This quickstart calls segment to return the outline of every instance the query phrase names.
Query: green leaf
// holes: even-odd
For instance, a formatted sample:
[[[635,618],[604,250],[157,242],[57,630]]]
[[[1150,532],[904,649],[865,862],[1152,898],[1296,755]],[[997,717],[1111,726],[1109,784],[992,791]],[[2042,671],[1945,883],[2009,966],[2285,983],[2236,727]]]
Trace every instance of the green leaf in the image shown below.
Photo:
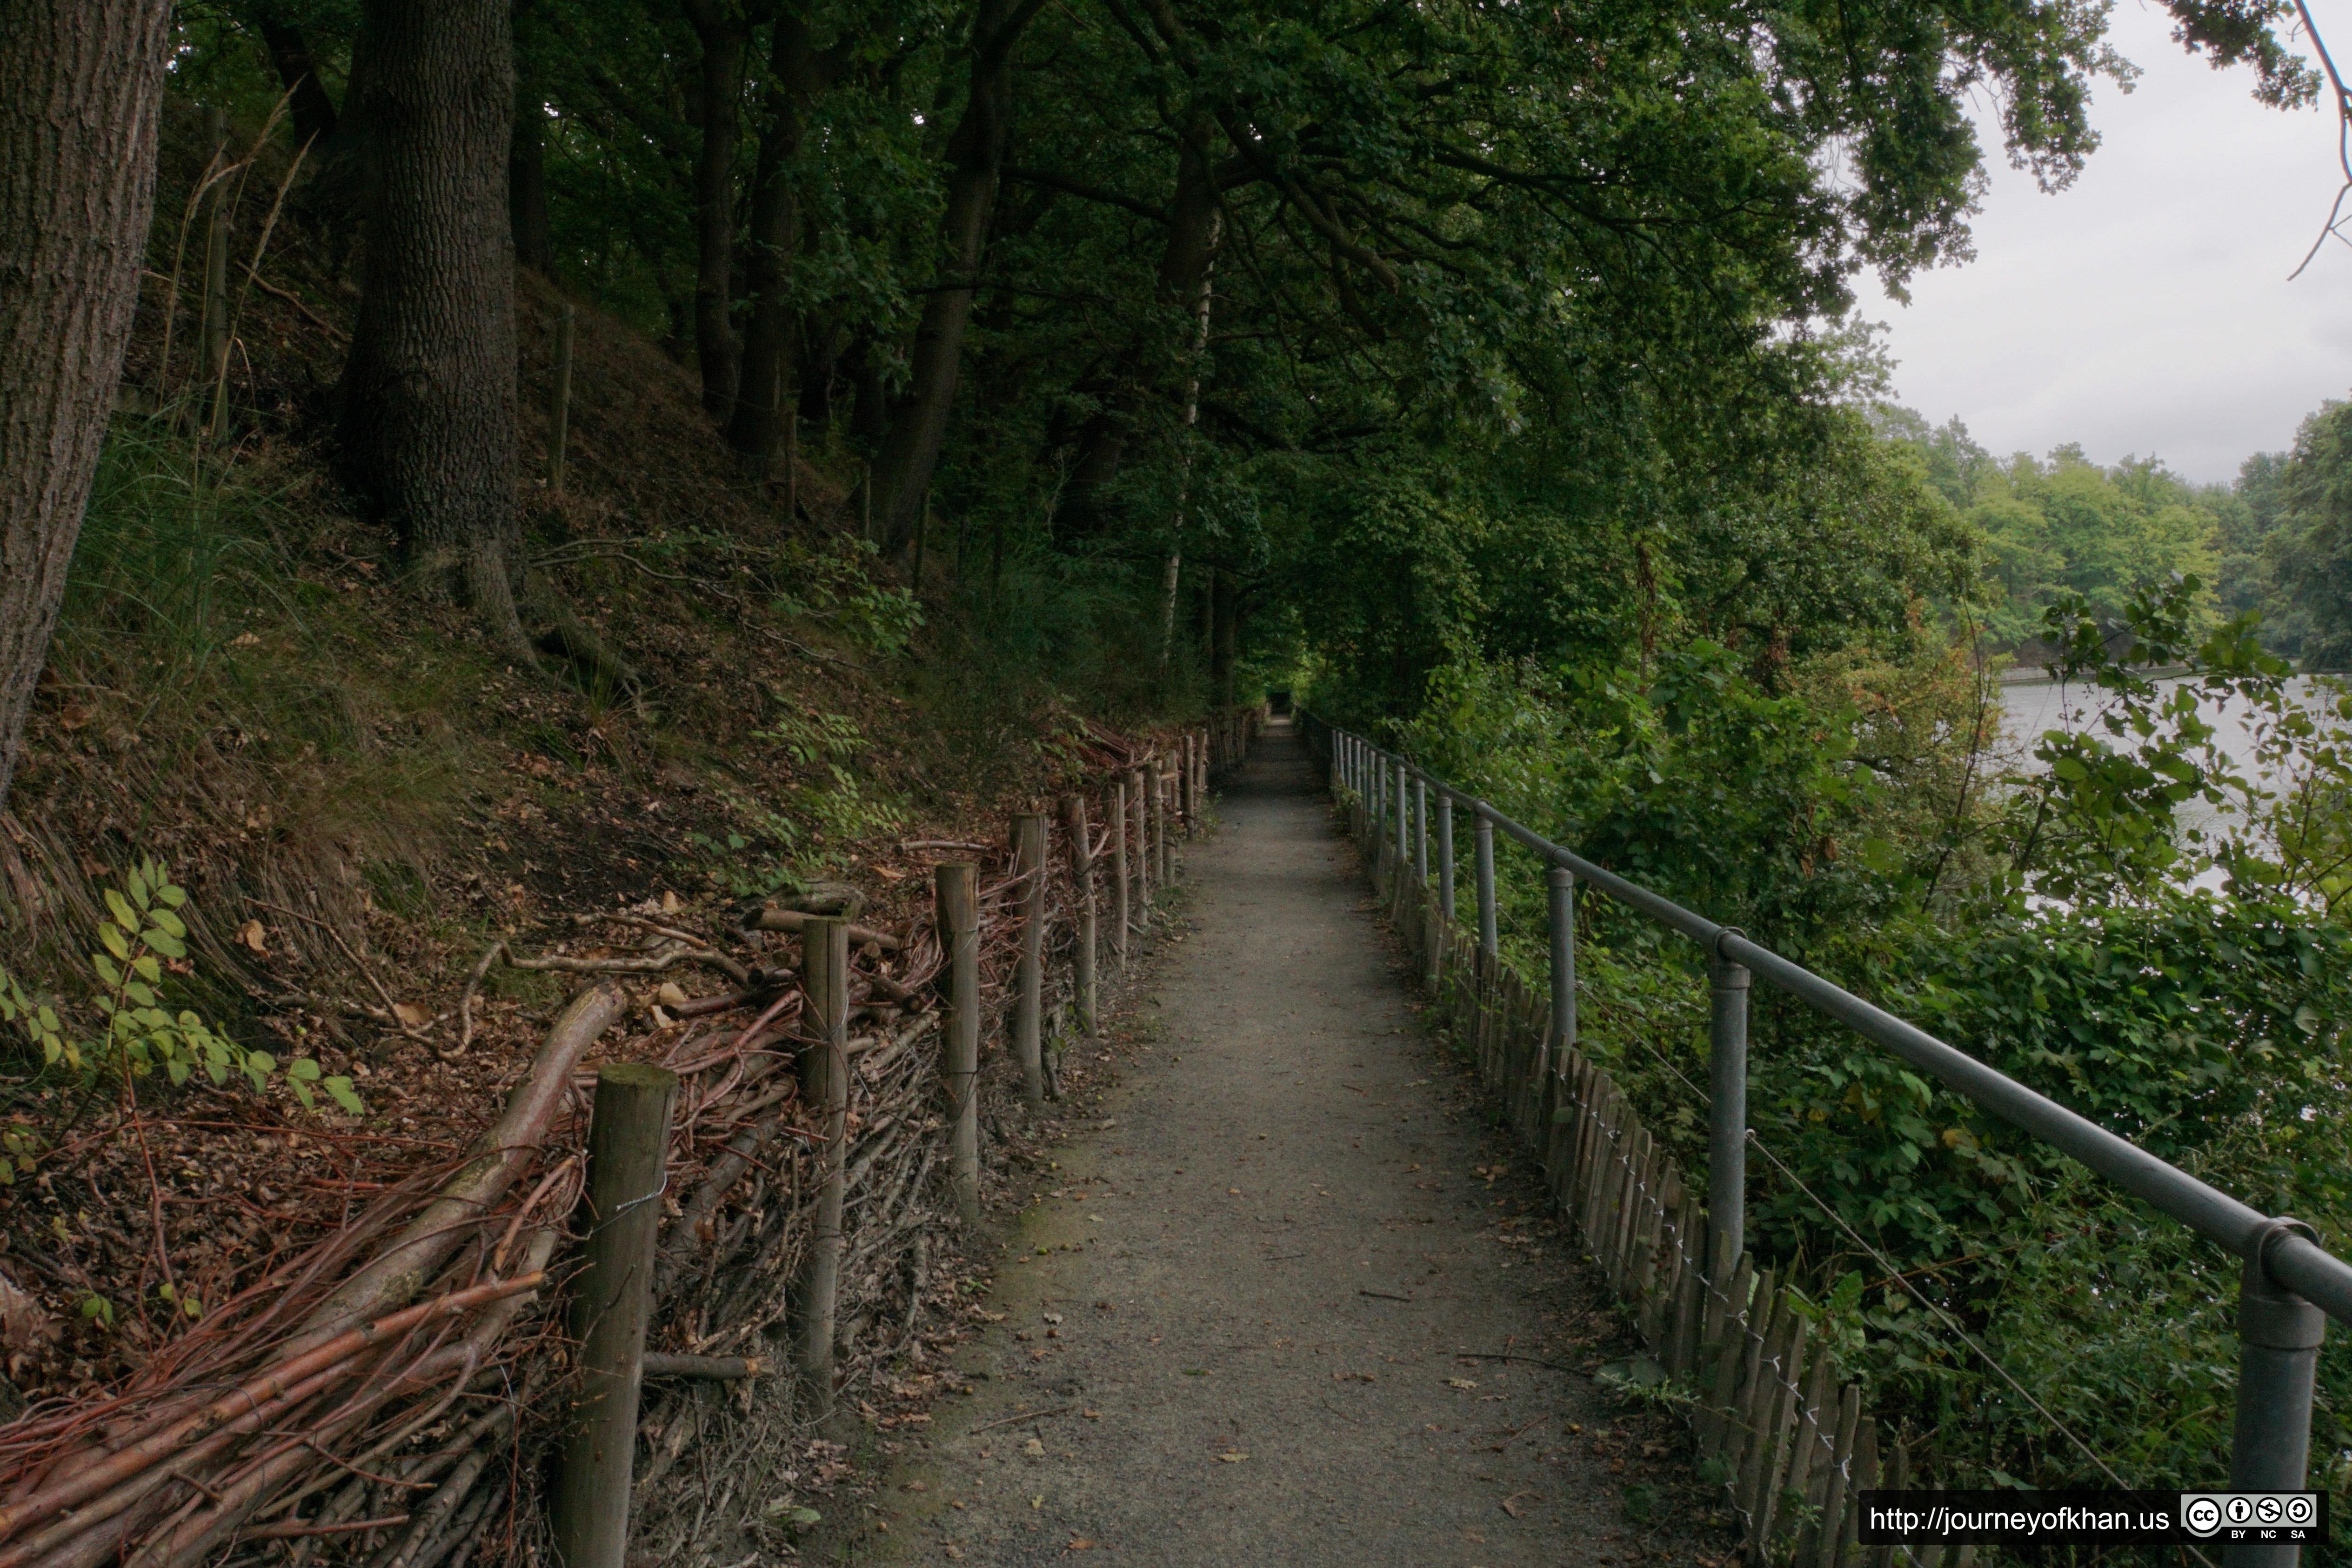
[[[313,1058],[299,1058],[287,1064],[289,1078],[298,1082],[317,1081],[320,1075],[320,1068]]]
[[[103,925],[99,929],[102,943],[115,957],[127,962],[131,957],[130,943],[122,932],[112,925]]]
[[[152,954],[142,954],[132,961],[132,970],[149,983],[160,983],[162,970],[160,963]]]
[[[186,902],[187,895],[184,890],[175,885],[167,884],[157,890],[157,897],[163,904],[175,909],[181,906]]]
[[[356,1115],[362,1113],[363,1105],[349,1077],[338,1076],[326,1077],[321,1084],[341,1107],[350,1113]]]
[[[167,910],[154,910],[148,915],[151,926],[161,929],[175,938],[184,939],[187,934],[186,925],[179,916]]]
[[[314,1094],[310,1085],[298,1080],[291,1082],[291,1088],[300,1104],[306,1109],[312,1108],[314,1104]]]
[[[177,938],[160,929],[151,929],[146,933],[145,939],[149,946],[171,958],[184,958],[186,951],[185,945]]]
[[[105,894],[105,899],[118,924],[126,933],[136,934],[142,924],[138,913],[118,890],[109,888]]]

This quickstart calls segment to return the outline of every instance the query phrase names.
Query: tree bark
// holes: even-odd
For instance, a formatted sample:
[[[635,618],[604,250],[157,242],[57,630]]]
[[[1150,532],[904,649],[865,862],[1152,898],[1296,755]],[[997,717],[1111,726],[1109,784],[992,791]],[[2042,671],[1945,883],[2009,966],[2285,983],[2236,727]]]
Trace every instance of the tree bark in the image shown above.
[[[698,256],[693,319],[703,407],[715,421],[727,423],[738,389],[738,346],[730,321],[734,241],[733,172],[740,131],[739,112],[749,26],[723,0],[684,0],[683,10],[702,47],[696,81],[696,105],[701,140],[694,173],[693,194]]]
[[[1239,594],[1234,572],[1229,568],[1218,567],[1213,571],[1211,588],[1213,595],[1211,650],[1211,674],[1215,700],[1221,707],[1230,708],[1235,702],[1234,679],[1238,640]]]
[[[107,425],[138,295],[152,207],[170,15],[165,0],[19,0],[0,16],[0,804],[17,765],[27,706],[44,665]]]
[[[1011,54],[1022,32],[1042,6],[1044,0],[979,0],[971,35],[972,61],[965,110],[948,145],[950,173],[942,235],[947,266],[938,285],[927,295],[911,356],[909,393],[895,417],[874,470],[877,488],[877,528],[890,554],[903,558],[911,545],[954,403],[963,338],[976,288],[1009,140],[1012,106]]]
[[[258,20],[258,28],[281,82],[289,94],[289,110],[298,141],[322,147],[337,130],[338,114],[319,74],[308,42],[299,27],[283,20],[274,7],[263,11]]]
[[[797,201],[789,172],[804,139],[809,106],[837,68],[836,51],[820,55],[812,46],[806,17],[788,5],[774,23],[766,115],[755,172],[746,277],[751,307],[743,345],[740,377],[726,439],[762,474],[773,460],[781,436],[784,379],[793,326],[786,293],[797,236]]]
[[[524,566],[515,489],[517,459],[514,270],[506,177],[515,88],[508,0],[364,0],[362,44],[367,54],[368,186],[364,285],[343,380],[341,431],[344,476],[368,514],[393,526],[425,593],[470,604],[512,654],[530,660],[514,604]]]
[[[1157,282],[1160,307],[1191,309],[1222,239],[1221,180],[1212,158],[1214,121],[1205,111],[1195,111],[1187,122],[1180,152],[1176,183]],[[1138,406],[1147,394],[1144,383],[1132,373],[1102,392],[1102,406],[1080,432],[1077,455],[1056,507],[1055,527],[1057,536],[1076,539],[1102,532],[1110,520],[1105,497],[1117,479]],[[1143,362],[1147,341],[1139,330],[1120,360],[1129,367]]]

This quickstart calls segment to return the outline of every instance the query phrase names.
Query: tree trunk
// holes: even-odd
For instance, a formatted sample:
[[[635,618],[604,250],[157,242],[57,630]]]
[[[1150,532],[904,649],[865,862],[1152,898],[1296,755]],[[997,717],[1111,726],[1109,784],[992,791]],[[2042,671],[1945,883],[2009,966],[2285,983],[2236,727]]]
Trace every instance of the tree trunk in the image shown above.
[[[0,804],[16,767],[29,701],[42,671],[107,426],[139,291],[152,205],[170,11],[165,0],[19,0],[0,21]]]
[[[877,530],[891,555],[902,557],[910,546],[937,463],[956,394],[962,340],[976,289],[1011,128],[1011,55],[1020,35],[1044,0],[979,0],[973,27],[970,88],[964,112],[948,144],[950,169],[943,235],[947,265],[940,283],[927,296],[912,350],[908,396],[894,420],[874,470],[878,489]]]
[[[738,348],[730,320],[735,231],[733,174],[740,133],[739,111],[748,27],[723,0],[685,0],[684,11],[702,47],[696,85],[696,114],[701,136],[693,184],[698,258],[694,307],[696,344],[704,410],[722,424],[728,421],[738,388]]]
[[[788,7],[777,16],[772,47],[771,83],[766,98],[767,123],[761,134],[752,199],[747,281],[751,305],[734,410],[726,434],[730,444],[762,474],[774,458],[781,437],[784,382],[793,323],[786,295],[797,233],[797,202],[789,172],[804,139],[809,104],[829,78],[832,60],[812,49],[806,18]]]
[[[282,85],[289,92],[289,110],[298,141],[322,147],[337,130],[338,118],[334,105],[324,87],[307,41],[299,27],[284,21],[273,7],[261,13],[257,26]]]
[[[524,567],[515,489],[517,459],[514,270],[506,176],[515,92],[507,0],[364,0],[362,39],[370,62],[365,109],[370,138],[364,286],[344,375],[341,432],[344,476],[368,514],[394,527],[425,593],[470,604],[511,653],[529,661],[514,603]]]
[[[1223,235],[1220,187],[1212,155],[1214,122],[1205,112],[1195,112],[1188,122],[1180,156],[1169,231],[1158,273],[1159,298],[1162,307],[1192,308]],[[1118,476],[1138,406],[1146,395],[1145,383],[1131,373],[1102,392],[1102,406],[1080,433],[1077,455],[1055,510],[1055,528],[1058,538],[1079,538],[1100,533],[1109,521],[1105,497]],[[1120,360],[1130,367],[1145,362],[1148,340],[1139,330]]]
[[[1232,569],[1221,567],[1214,570],[1211,668],[1212,683],[1217,705],[1229,709],[1235,702],[1235,671],[1239,636],[1241,602],[1238,585]]]

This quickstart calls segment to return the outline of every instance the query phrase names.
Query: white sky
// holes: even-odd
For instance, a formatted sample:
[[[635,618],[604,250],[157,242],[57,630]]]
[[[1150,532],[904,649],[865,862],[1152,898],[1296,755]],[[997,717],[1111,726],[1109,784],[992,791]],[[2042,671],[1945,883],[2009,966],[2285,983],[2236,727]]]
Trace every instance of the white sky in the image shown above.
[[[2095,462],[2153,454],[2191,480],[2230,480],[2249,453],[2289,447],[2300,420],[2327,398],[2352,395],[2352,249],[2333,239],[2295,283],[2285,281],[2318,232],[2339,183],[2333,118],[2318,109],[2284,113],[2254,101],[2251,69],[2215,70],[2172,42],[2167,15],[2144,0],[2116,0],[2110,40],[2144,72],[2130,95],[2102,82],[2091,111],[2104,141],[2073,187],[2050,196],[2004,162],[1997,129],[1981,136],[1994,166],[1974,233],[1978,259],[1914,279],[1907,308],[1861,280],[1859,314],[1887,324],[1897,399],[1937,423],[1958,413],[1977,441],[1998,455],[2078,442]],[[2340,58],[2352,47],[2352,0],[2317,0],[2314,15]]]

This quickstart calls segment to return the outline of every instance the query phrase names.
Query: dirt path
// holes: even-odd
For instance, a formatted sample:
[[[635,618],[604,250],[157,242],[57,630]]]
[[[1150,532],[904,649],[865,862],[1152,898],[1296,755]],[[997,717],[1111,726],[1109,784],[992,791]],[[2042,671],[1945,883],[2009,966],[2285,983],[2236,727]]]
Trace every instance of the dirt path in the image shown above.
[[[1010,1232],[989,1308],[1005,1319],[958,1358],[977,1396],[940,1405],[928,1438],[906,1446],[856,1560],[1013,1565],[1078,1560],[1153,1564],[1454,1564],[1467,1567],[1706,1559],[1682,1537],[1629,1524],[1627,1511],[1688,1521],[1664,1417],[1629,1411],[1580,1372],[1621,1351],[1596,1288],[1580,1280],[1528,1183],[1492,1173],[1513,1154],[1473,1109],[1465,1078],[1425,1037],[1342,840],[1334,835],[1297,743],[1277,728],[1223,800],[1221,833],[1189,849],[1189,923],[1124,1031],[1136,1053]]]

